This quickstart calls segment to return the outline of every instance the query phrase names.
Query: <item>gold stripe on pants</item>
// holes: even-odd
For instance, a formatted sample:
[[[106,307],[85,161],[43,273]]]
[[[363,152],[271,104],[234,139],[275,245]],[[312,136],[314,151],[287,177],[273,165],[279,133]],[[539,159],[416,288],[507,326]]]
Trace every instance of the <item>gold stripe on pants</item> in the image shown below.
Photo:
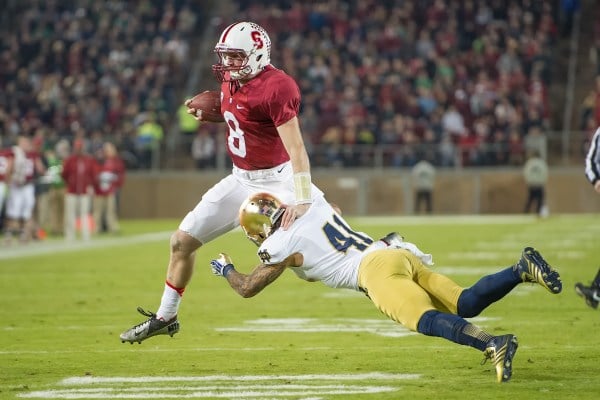
[[[411,330],[416,331],[419,320],[424,313],[430,310],[436,310],[448,313],[457,314],[457,302],[463,288],[444,275],[434,272],[423,264],[413,253],[403,249],[383,249],[367,254],[363,259],[359,267],[358,283],[360,288],[365,291],[378,309],[390,318]]]

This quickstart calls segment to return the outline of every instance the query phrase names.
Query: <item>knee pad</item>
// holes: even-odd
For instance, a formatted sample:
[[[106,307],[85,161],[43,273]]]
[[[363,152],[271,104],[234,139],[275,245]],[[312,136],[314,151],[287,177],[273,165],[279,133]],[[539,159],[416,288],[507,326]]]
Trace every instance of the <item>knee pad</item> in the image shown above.
[[[479,304],[476,300],[477,298],[473,292],[470,288],[463,290],[457,302],[457,315],[458,315],[464,318],[470,318],[479,315],[482,310]]]
[[[429,310],[424,313],[419,320],[417,326],[417,332],[426,335],[431,336],[432,330],[433,325],[436,317],[440,312],[436,310]]]

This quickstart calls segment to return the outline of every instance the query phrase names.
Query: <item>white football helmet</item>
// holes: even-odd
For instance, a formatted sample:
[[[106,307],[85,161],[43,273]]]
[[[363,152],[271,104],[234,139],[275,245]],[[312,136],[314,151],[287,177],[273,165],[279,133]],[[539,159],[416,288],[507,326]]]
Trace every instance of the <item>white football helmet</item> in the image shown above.
[[[241,206],[239,212],[239,216],[240,224],[247,237],[259,247],[264,241],[273,231],[273,226],[281,216],[285,210],[281,207],[281,203],[277,198],[270,194],[266,193],[258,193],[249,197]]]
[[[251,22],[239,22],[231,25],[226,28],[221,35],[219,40],[214,49],[219,58],[219,63],[212,66],[216,78],[220,82],[234,81],[251,79],[264,69],[270,62],[270,57],[271,41],[266,31],[260,26]],[[240,66],[227,65],[225,55],[234,55],[244,60]]]

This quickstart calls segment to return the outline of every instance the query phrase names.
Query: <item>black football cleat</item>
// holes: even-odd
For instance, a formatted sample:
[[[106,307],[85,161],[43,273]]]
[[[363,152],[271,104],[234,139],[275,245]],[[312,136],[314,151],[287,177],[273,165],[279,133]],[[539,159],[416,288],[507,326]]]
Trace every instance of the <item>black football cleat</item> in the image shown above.
[[[481,364],[483,364],[490,358],[495,367],[498,383],[507,382],[511,379],[512,373],[512,361],[518,347],[517,337],[511,334],[506,334],[508,335],[497,336],[491,339],[487,344],[484,353],[485,357]]]
[[[544,259],[538,251],[531,247],[526,247],[523,251],[522,256],[518,263],[513,266],[517,271],[523,282],[536,282],[552,293],[557,294],[562,291],[562,282],[559,273],[551,267]]]
[[[177,315],[168,321],[156,318],[156,314],[148,311],[144,311],[140,306],[136,310],[143,315],[149,318],[145,321],[120,334],[120,338],[123,343],[128,342],[132,344],[135,342],[141,343],[143,341],[153,336],[160,335],[167,335],[172,336],[179,331],[180,327]]]
[[[576,283],[575,288],[576,293],[580,296],[584,298],[587,305],[593,309],[597,309],[600,302],[600,288],[592,286],[586,286],[581,283]]]

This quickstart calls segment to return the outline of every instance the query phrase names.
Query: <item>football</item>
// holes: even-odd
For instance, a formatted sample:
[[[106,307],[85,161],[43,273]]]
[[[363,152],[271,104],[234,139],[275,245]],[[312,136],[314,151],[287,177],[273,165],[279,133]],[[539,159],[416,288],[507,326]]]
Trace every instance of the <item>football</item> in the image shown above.
[[[223,122],[224,120],[220,110],[221,106],[220,95],[220,91],[208,91],[208,90],[198,94],[193,97],[188,105],[189,108],[193,108],[202,111],[202,118],[204,121],[215,122]]]

